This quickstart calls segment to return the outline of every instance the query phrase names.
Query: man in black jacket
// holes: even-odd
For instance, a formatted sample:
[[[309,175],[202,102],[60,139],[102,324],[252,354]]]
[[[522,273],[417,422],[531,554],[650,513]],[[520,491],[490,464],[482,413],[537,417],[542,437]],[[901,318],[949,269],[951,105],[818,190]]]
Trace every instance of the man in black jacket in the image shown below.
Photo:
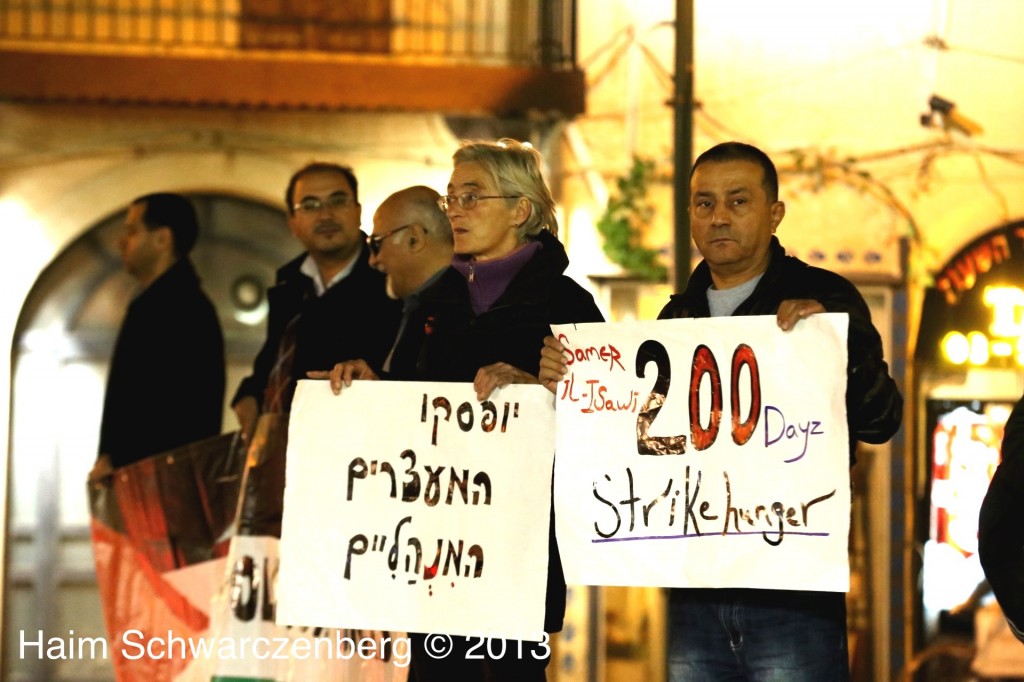
[[[269,310],[266,341],[256,358],[252,374],[243,380],[231,402],[244,434],[250,434],[260,412],[289,412],[296,381],[312,370],[322,370],[349,358],[365,358],[372,367],[379,369],[394,337],[400,315],[400,304],[386,295],[384,275],[371,268],[365,234],[361,230],[361,207],[358,200],[356,179],[351,169],[334,164],[312,163],[294,173],[285,192],[289,227],[307,251],[278,270],[276,285],[268,291]]]
[[[188,256],[198,236],[197,216],[188,200],[176,194],[159,193],[142,196],[130,204],[122,233],[116,242],[126,269],[144,288],[129,306],[116,343],[109,372],[100,433],[99,456],[90,477],[97,478],[109,474],[111,470],[164,451],[220,433],[225,385],[225,368],[223,338],[215,308],[200,287],[200,283]],[[153,387],[153,371],[161,377],[158,390]]]
[[[402,302],[402,316],[397,333],[387,346],[388,350],[380,368],[380,376],[386,379],[405,380],[427,380],[419,368],[424,326],[428,324],[428,313],[423,305],[425,297],[432,302],[434,288],[449,267],[454,252],[451,226],[437,203],[440,195],[434,190],[424,186],[414,186],[393,193],[380,205],[373,218],[373,230],[369,239],[370,265],[385,275],[387,295]],[[332,378],[332,386],[337,394],[354,379],[378,379],[378,373],[361,357],[336,364],[334,369],[310,372],[312,378]],[[427,305],[430,314],[437,314],[432,305]]]
[[[851,465],[856,441],[883,443],[893,436],[901,425],[902,399],[884,361],[880,336],[871,323],[869,309],[855,287],[841,276],[789,257],[774,234],[785,214],[785,204],[778,200],[778,177],[773,163],[759,148],[731,141],[709,149],[696,160],[690,174],[690,215],[693,237],[704,259],[692,274],[685,292],[671,297],[658,319],[736,315],[775,315],[781,329],[788,332],[802,319],[822,311],[849,313],[847,404]],[[785,679],[792,682],[849,679],[844,593],[735,589],[673,589],[670,600],[669,679],[706,680]],[[545,342],[539,379],[553,392],[566,371],[560,344],[550,336]]]
[[[1001,462],[994,475],[981,508],[978,533],[979,555],[985,574],[1014,634],[1024,643],[1024,526],[1020,518],[1020,500],[1024,498],[1024,395],[1014,408],[1006,424],[1001,449]]]

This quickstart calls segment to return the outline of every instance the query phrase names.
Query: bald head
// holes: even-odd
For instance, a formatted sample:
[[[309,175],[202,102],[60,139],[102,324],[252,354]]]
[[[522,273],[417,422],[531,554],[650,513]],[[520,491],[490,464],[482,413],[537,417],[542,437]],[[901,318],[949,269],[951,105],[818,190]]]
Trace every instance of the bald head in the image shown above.
[[[438,192],[426,186],[412,186],[393,193],[381,204],[374,216],[375,223],[382,212],[401,219],[401,224],[419,223],[431,240],[449,244],[453,242],[451,227],[446,215],[438,206],[437,201],[440,197]]]
[[[433,189],[423,186],[412,186],[398,191],[387,197],[374,214],[371,241],[371,265],[387,275],[387,292],[394,298],[404,298],[417,291],[435,274],[449,265],[453,254],[453,238],[450,224],[437,202],[440,195]]]

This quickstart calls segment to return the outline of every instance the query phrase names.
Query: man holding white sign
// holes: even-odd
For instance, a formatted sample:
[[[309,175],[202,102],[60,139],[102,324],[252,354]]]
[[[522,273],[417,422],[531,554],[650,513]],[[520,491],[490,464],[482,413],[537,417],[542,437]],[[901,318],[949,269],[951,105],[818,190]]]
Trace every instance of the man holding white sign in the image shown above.
[[[611,343],[574,347],[549,336],[542,354],[540,380],[559,397],[558,408],[573,414],[585,392],[602,396],[596,406],[631,415],[636,454],[617,453],[632,464],[593,482],[593,497],[606,513],[593,523],[594,544],[628,533],[630,542],[609,542],[602,546],[675,546],[676,550],[700,537],[724,567],[731,563],[740,575],[706,583],[698,565],[678,569],[701,579],[665,581],[664,585],[691,585],[671,592],[669,669],[671,680],[848,680],[845,595],[838,591],[807,592],[774,577],[778,566],[754,560],[740,542],[787,548],[800,541],[812,558],[821,536],[837,537],[841,533],[819,531],[820,512],[837,512],[829,497],[847,499],[841,514],[848,513],[848,492],[835,485],[816,491],[809,482],[805,498],[736,501],[742,477],[764,476],[770,485],[786,472],[806,469],[818,453],[830,453],[833,466],[852,463],[856,441],[883,443],[899,429],[903,402],[884,362],[881,341],[862,297],[848,280],[788,256],[774,234],[786,212],[779,200],[777,172],[769,157],[753,146],[732,142],[715,146],[697,158],[690,176],[690,217],[694,239],[703,256],[684,293],[672,296],[658,319],[772,315],[784,333],[818,312],[847,313],[848,330],[828,331],[834,320],[814,320],[816,339],[846,340],[846,371],[814,363],[829,356],[828,348],[805,346],[808,322],[799,327],[788,350],[751,319],[748,343],[736,335],[736,324],[716,327],[714,319],[700,323],[699,344],[682,350],[691,353],[688,436],[669,436],[687,401],[669,403],[669,349],[655,340],[638,344],[632,354]],[[652,363],[658,374],[650,393],[601,394],[603,377],[579,381],[569,362],[607,361],[611,378],[615,363],[642,378]],[[785,426],[785,406],[802,400],[829,404],[826,386],[845,399],[845,424],[828,424],[806,412]],[[654,499],[644,499],[636,487],[640,472],[656,460],[681,462]],[[797,448],[770,468],[747,452],[776,452],[791,434]],[[762,397],[759,377],[780,366],[791,374],[788,382],[770,378],[781,390]],[[641,537],[638,531],[664,514],[677,534],[655,532]],[[838,433],[847,437],[837,447],[812,449],[812,439],[832,438]],[[562,451],[556,456],[556,503],[560,500]],[[714,477],[701,478],[700,462],[719,467]],[[718,506],[705,495],[718,488],[725,501]],[[699,323],[690,324],[664,333],[689,334]],[[558,507],[559,543],[563,545],[562,507]],[[784,589],[749,589],[756,584],[782,585]],[[614,494],[601,488],[619,484],[627,486]],[[730,352],[724,359],[720,374],[715,356]],[[725,452],[711,464],[707,453]],[[772,352],[757,357],[761,343]],[[567,581],[575,579],[566,563]]]

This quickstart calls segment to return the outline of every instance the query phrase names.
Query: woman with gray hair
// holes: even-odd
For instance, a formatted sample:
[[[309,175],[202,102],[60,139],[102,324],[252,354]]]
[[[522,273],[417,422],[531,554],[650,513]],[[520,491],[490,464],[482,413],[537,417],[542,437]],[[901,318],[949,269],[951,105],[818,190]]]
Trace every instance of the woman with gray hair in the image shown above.
[[[415,347],[401,352],[417,357],[415,373],[404,378],[434,381],[473,381],[479,400],[485,400],[494,389],[513,383],[538,383],[540,350],[552,324],[604,321],[591,295],[564,273],[569,261],[565,249],[556,237],[557,225],[553,199],[541,173],[541,156],[533,147],[505,138],[496,142],[466,142],[453,154],[454,167],[446,193],[438,202],[452,226],[455,252],[452,265],[420,301],[424,322]],[[530,648],[511,642],[488,649],[483,660],[467,660],[466,638],[454,638],[455,650],[440,661],[430,657],[423,647],[423,636],[413,634],[412,672],[418,682],[437,680],[506,680],[543,682],[551,647],[546,642]],[[555,539],[552,513],[550,527],[536,530],[549,534],[549,555],[544,628],[549,633],[561,630],[565,607],[566,589]],[[505,656],[491,656],[490,650],[504,650]],[[495,621],[503,616],[495,611]]]

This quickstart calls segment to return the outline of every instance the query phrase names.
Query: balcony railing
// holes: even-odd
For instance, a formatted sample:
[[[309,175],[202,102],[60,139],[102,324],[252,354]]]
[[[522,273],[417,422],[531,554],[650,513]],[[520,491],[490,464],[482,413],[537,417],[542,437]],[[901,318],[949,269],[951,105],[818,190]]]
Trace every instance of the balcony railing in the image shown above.
[[[0,43],[72,51],[112,49],[146,53],[232,51],[288,51],[382,55],[443,62],[527,66],[567,69],[575,66],[575,0],[0,0]]]

